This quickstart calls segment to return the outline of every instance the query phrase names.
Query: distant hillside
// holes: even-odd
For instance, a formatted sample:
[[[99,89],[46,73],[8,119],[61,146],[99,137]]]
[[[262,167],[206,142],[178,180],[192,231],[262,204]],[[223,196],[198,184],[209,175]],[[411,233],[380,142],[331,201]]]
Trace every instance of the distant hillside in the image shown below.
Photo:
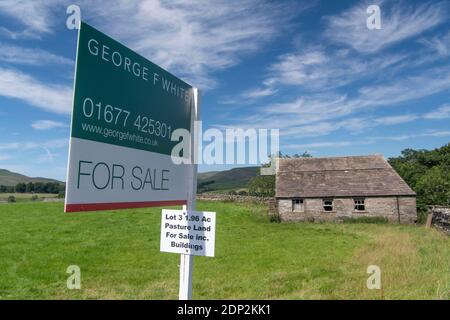
[[[222,190],[238,189],[245,188],[251,179],[259,174],[259,167],[243,167],[241,168],[234,168],[229,170],[221,171],[216,171],[200,173],[198,175],[198,191],[200,192]]]
[[[14,186],[18,183],[26,183],[31,182],[35,183],[37,182],[46,183],[50,182],[54,183],[56,182],[61,184],[65,184],[62,182],[57,180],[39,177],[30,177],[4,169],[0,169],[0,185],[9,186]]]

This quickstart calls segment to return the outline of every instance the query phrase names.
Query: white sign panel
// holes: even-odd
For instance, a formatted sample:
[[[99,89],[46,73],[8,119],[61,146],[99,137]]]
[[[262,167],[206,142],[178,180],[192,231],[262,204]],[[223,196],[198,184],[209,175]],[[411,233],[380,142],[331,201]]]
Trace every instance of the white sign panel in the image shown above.
[[[204,212],[180,210],[174,210],[162,209],[160,252],[165,252],[194,255],[214,257],[215,241],[215,224],[216,212]]]

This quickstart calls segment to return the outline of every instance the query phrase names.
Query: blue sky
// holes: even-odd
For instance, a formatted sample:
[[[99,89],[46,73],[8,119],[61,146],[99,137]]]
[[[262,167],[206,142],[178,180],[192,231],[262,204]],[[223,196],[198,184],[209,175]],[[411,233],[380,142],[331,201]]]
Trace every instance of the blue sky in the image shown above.
[[[33,176],[44,176],[65,180],[77,32],[66,28],[66,7],[71,4],[79,5],[85,21],[202,90],[202,117],[205,127],[280,128],[280,151],[290,154],[308,152],[316,157],[381,153],[387,157],[396,156],[405,148],[436,148],[450,141],[450,1],[262,1],[258,0],[220,1],[86,1],[44,0],[36,1],[2,0],[0,4],[0,167]],[[381,9],[381,30],[370,30],[366,27],[367,7],[376,3]],[[201,165],[201,171],[222,169],[226,167]]]

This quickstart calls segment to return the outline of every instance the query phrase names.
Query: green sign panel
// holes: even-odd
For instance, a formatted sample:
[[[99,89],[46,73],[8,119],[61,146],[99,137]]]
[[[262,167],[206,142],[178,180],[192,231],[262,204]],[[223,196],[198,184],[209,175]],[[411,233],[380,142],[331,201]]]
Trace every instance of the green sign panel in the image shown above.
[[[191,121],[191,114],[194,104],[194,88],[158,66],[82,21],[79,32],[69,155],[65,211],[82,211],[186,204],[189,189],[188,185],[190,166],[173,163],[171,155],[173,147],[181,141],[171,141],[172,133],[179,128],[190,131]]]
[[[184,128],[190,131],[190,124],[192,97],[192,87],[163,69],[116,41],[83,22],[80,31],[76,75],[74,105],[71,136],[79,138],[170,155],[172,148],[176,143],[170,140],[171,134],[176,128]]]

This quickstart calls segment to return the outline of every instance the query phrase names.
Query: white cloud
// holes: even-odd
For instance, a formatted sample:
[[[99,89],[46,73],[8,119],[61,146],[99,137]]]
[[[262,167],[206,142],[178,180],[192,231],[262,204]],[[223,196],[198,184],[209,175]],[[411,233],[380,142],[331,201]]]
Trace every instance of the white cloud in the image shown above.
[[[417,117],[419,116],[412,114],[408,114],[404,115],[388,116],[374,119],[373,120],[375,125],[393,125],[405,123],[413,121],[419,118]]]
[[[239,95],[242,99],[228,99],[223,103],[230,104],[241,104],[247,102],[255,102],[258,98],[262,98],[277,92],[284,86],[296,86],[308,92],[321,92],[330,91],[361,80],[375,79],[381,74],[388,70],[391,75],[395,73],[425,62],[414,57],[409,54],[400,53],[379,55],[371,58],[352,55],[348,50],[337,50],[334,52],[327,52],[324,48],[318,47],[314,47],[309,49],[303,49],[296,52],[281,55],[277,57],[277,61],[271,64],[267,69],[266,79],[263,82],[263,87],[256,89],[252,99],[241,100],[249,93],[253,93],[253,90],[244,91]],[[429,57],[431,61],[435,57]]]
[[[299,4],[292,1],[280,3],[266,1],[250,0],[176,1],[143,0],[139,1],[112,0],[107,3],[83,0],[75,1],[62,0],[18,1],[5,0],[0,3],[0,13],[5,14],[21,22],[25,29],[21,31],[11,30],[4,28],[5,32],[32,32],[40,36],[52,33],[57,24],[61,24],[61,16],[65,11],[66,6],[73,3],[80,5],[83,17],[101,30],[116,38],[140,53],[195,85],[205,89],[216,87],[214,73],[236,65],[247,55],[256,52],[263,46],[280,34],[292,19],[314,4]],[[0,79],[0,94],[20,99],[49,111],[61,113],[68,113],[70,109],[70,95],[67,94],[69,89],[61,86],[48,85],[19,72],[2,69],[0,75],[21,80],[32,90],[16,91],[17,87],[12,88],[14,82],[7,79]],[[11,62],[31,64],[48,62],[69,63],[64,58],[42,51],[10,46],[0,54],[0,60]],[[247,99],[254,99],[259,96],[267,96],[275,93],[275,89],[262,88],[246,92],[243,97]]]
[[[278,90],[268,87],[266,88],[257,88],[248,90],[242,93],[241,97],[245,99],[255,99],[263,97],[271,96],[277,93]]]
[[[9,63],[21,64],[28,65],[42,65],[55,64],[72,65],[73,61],[67,58],[53,54],[49,52],[43,50],[37,49],[33,49],[10,45],[4,43],[0,43],[0,60]]]
[[[68,146],[68,139],[51,139],[53,140],[49,140],[42,143],[37,143],[31,144],[28,146],[32,147],[36,146],[48,149],[52,149],[65,148]]]
[[[310,125],[294,126],[280,131],[280,135],[288,137],[302,138],[307,137],[313,137],[324,136],[329,134],[334,131],[338,130],[342,127],[340,123],[323,122],[319,122]]]
[[[255,88],[247,90],[232,96],[222,98],[222,99],[218,102],[222,104],[239,105],[239,106],[252,104],[259,99],[266,97],[277,95],[278,89],[270,87],[258,87],[260,88]]]
[[[38,149],[53,149],[64,148],[68,146],[68,139],[54,139],[50,140],[41,142],[19,141],[4,143],[0,143],[0,150],[22,150],[27,149],[25,150]]]
[[[18,142],[10,142],[6,143],[0,143],[0,151],[3,150],[10,150],[19,149],[20,145]]]
[[[334,53],[327,53],[323,48],[312,48],[314,49],[304,50],[279,56],[276,62],[269,66],[268,71],[268,76],[264,83],[266,85],[272,87],[278,84],[285,85],[298,85],[308,89],[319,90],[330,89],[339,87],[373,75],[398,64],[408,57],[406,54],[392,54],[374,57],[369,59],[352,55],[347,51],[338,50]]]
[[[308,125],[312,125],[311,129],[314,130],[314,126],[318,123],[325,123],[325,121],[342,117],[349,115],[354,111],[354,106],[349,102],[353,101],[345,95],[319,94],[309,94],[288,102],[271,104],[258,108],[258,111],[247,117],[240,117],[238,127],[242,127],[246,124],[249,126],[255,126],[263,128],[277,128],[284,129]],[[326,129],[322,127],[322,130]]]
[[[434,131],[426,131],[419,133],[408,134],[404,135],[388,136],[369,137],[365,139],[348,141],[349,140],[339,141],[323,141],[304,144],[286,144],[281,146],[281,148],[286,149],[304,149],[333,148],[350,146],[359,145],[363,145],[372,144],[382,140],[397,141],[403,141],[412,139],[432,137],[450,137],[450,131],[441,130],[443,131],[436,130]]]
[[[269,67],[269,72],[274,73],[273,77],[266,80],[265,85],[272,85],[276,82],[293,85],[300,84],[304,84],[310,80],[314,80],[322,76],[322,74],[312,72],[315,67],[323,65],[329,61],[328,58],[322,50],[314,50],[296,54],[286,54],[278,58],[278,62]]]
[[[43,33],[52,33],[52,28],[55,24],[55,14],[62,14],[58,12],[55,12],[55,8],[65,2],[61,0],[44,0],[40,1],[18,0],[2,0],[0,3],[0,12],[15,18],[25,27],[21,33],[23,35],[27,35],[30,37],[36,37]]]
[[[308,102],[302,101],[297,101],[291,106],[287,105],[281,109],[276,113],[273,106],[266,109],[271,112],[270,115],[264,113],[251,116],[241,120],[241,122],[235,123],[234,127],[249,128],[275,128],[280,129],[280,135],[290,139],[325,136],[330,134],[339,130],[344,130],[353,134],[365,132],[378,127],[403,124],[417,120],[420,116],[413,114],[396,115],[379,117],[368,115],[362,115],[354,117],[340,119],[336,119],[351,114],[351,109],[347,109],[345,97],[342,104],[338,103],[334,105],[330,102],[316,102],[322,105],[319,106],[314,103],[307,107]],[[335,112],[326,113],[327,109],[331,110],[334,108]],[[218,128],[225,128],[226,126],[217,125]],[[291,110],[289,112],[285,109]],[[286,111],[286,113],[281,112]]]
[[[5,27],[0,27],[0,35],[2,35],[12,39],[12,40],[27,39],[39,39],[39,35],[38,34],[27,29],[20,31],[13,31]]]
[[[450,91],[450,66],[445,66],[438,68],[430,68],[425,71],[421,70],[414,75],[397,77],[378,85],[369,85],[359,88],[355,94],[350,95],[333,93],[307,93],[291,101],[280,103],[274,103],[257,107],[251,115],[236,119],[236,127],[282,128],[281,134],[287,132],[295,136],[296,132],[302,135],[315,132],[324,135],[344,127],[352,131],[357,131],[367,127],[405,123],[418,119],[417,115],[411,114],[374,118],[367,115],[379,108],[393,107],[402,103],[413,101],[435,94]],[[364,111],[364,116],[340,120],[335,119],[343,118]],[[334,119],[332,125],[327,124]],[[320,131],[317,124],[321,124]]]
[[[450,67],[446,67],[434,68],[419,72],[419,74],[407,77],[395,78],[380,85],[369,85],[360,88],[357,94],[352,96],[344,95],[322,94],[309,94],[290,102],[277,104],[273,104],[263,107],[263,119],[268,115],[279,115],[285,118],[289,122],[292,117],[297,116],[307,123],[345,116],[358,111],[375,109],[381,107],[388,107],[409,101],[413,101],[425,97],[450,90]],[[397,121],[409,120],[414,115],[409,115],[405,118],[394,119]]]
[[[255,52],[281,32],[291,19],[314,4],[298,4],[293,1],[280,3],[256,0],[167,1],[153,0],[128,1],[114,0],[106,2],[81,0],[77,1],[58,0],[24,1],[6,0],[1,2],[0,11],[22,22],[27,28],[43,34],[51,33],[67,5],[74,3],[80,5],[83,17],[102,30],[128,45],[161,66],[170,70],[195,85],[204,89],[214,87],[215,83],[212,73],[238,64],[245,55]]]
[[[430,68],[412,75],[397,79],[394,79],[385,84],[379,85],[372,85],[363,87],[359,89],[359,96],[357,100],[361,107],[380,106],[388,106],[397,104],[402,102],[415,100],[421,98],[445,91],[450,90],[450,66],[446,65],[437,68]]]
[[[53,163],[56,155],[50,151],[56,149],[67,148],[68,144],[68,139],[52,139],[45,141],[38,142],[28,141],[16,141],[5,143],[0,143],[0,161],[13,159],[12,154],[16,155],[19,154],[22,159],[25,152],[26,151],[38,152],[36,151],[44,151],[44,153],[37,156],[33,158],[35,163]],[[25,172],[33,172],[29,170],[32,167],[25,167],[23,166],[16,170],[10,169],[14,171]],[[7,168],[3,163],[2,165],[3,168]],[[29,162],[33,164],[33,161]],[[54,173],[50,173],[51,176]]]
[[[325,141],[323,142],[319,142],[303,144],[289,144],[282,146],[284,150],[285,149],[305,149],[330,148],[334,148],[341,147],[350,146],[354,144],[354,142],[348,141]]]
[[[448,104],[442,106],[437,109],[425,114],[424,117],[426,119],[435,119],[437,120],[442,119],[446,119],[450,118],[450,104]]]
[[[325,136],[342,129],[351,133],[361,133],[376,127],[405,124],[420,119],[423,115],[413,114],[393,115],[381,117],[370,115],[380,108],[390,108],[450,90],[450,65],[446,62],[437,67],[434,63],[440,59],[439,54],[431,54],[426,50],[388,52],[369,56],[364,54],[373,50],[364,51],[359,40],[370,43],[371,39],[355,40],[355,46],[362,54],[347,48],[324,47],[326,45],[303,47],[293,52],[281,55],[267,69],[266,78],[258,90],[278,90],[283,93],[284,86],[290,86],[288,93],[291,97],[294,89],[298,89],[297,98],[282,102],[255,106],[246,118],[241,116],[235,119],[237,127],[279,128],[281,135],[288,139]],[[442,22],[444,17],[439,10],[447,8],[443,3],[419,5],[412,9],[407,3],[403,3],[402,13],[399,6],[394,5],[391,11],[384,12],[382,5],[382,14],[387,14],[383,34],[388,31],[394,34],[376,40],[376,46],[372,46],[375,52],[393,44],[416,36]],[[419,23],[408,30],[398,24],[413,21]],[[379,30],[367,30],[365,5],[362,22],[366,32],[376,32]],[[355,22],[356,16],[346,22],[350,24]],[[427,133],[428,137],[437,136],[438,133]],[[348,91],[344,86],[351,83],[352,87]],[[348,30],[344,29],[338,32],[346,34]],[[440,115],[448,110],[442,108]],[[231,101],[242,104],[242,100]]]
[[[429,130],[419,133],[415,133],[402,135],[388,136],[373,137],[367,138],[371,141],[375,141],[374,142],[382,140],[401,141],[418,138],[437,137],[446,137],[450,136],[450,131],[442,130]]]
[[[49,120],[40,120],[32,123],[31,127],[37,130],[48,130],[56,128],[67,128],[68,126],[67,124],[60,122]]]
[[[275,3],[253,0],[233,0],[193,1],[189,2],[181,1],[167,1],[148,0],[125,3],[121,1],[119,5],[98,6],[94,10],[102,25],[107,26],[111,33],[162,66],[186,78],[195,85],[205,88],[209,88],[216,85],[210,75],[215,71],[222,70],[238,64],[244,55],[257,51],[264,44],[278,34],[296,13],[302,10],[299,5]]]
[[[8,160],[12,158],[11,156],[7,155],[1,155],[0,153],[0,161]]]
[[[414,77],[406,76],[417,69],[428,66],[442,58],[437,54],[425,50],[389,52],[370,56],[353,52],[349,49],[335,48],[322,44],[318,45],[301,46],[299,50],[278,56],[275,62],[267,68],[266,79],[262,82],[263,87],[258,90],[269,91],[282,90],[283,86],[297,86],[300,90],[313,93],[337,91],[347,85],[355,83],[358,89],[358,80],[373,83],[388,83],[388,86],[372,84],[360,89],[361,96],[366,95],[371,91],[376,95],[378,90],[385,92],[396,90],[401,94],[391,102],[379,95],[378,105],[386,104],[392,104],[396,101],[401,101],[420,96],[427,95],[425,91],[429,89],[441,91],[440,85],[448,88],[448,65],[444,65],[443,72],[438,72],[438,79],[433,83],[427,83],[424,89],[416,84],[429,76],[429,72],[424,76],[419,73]],[[419,14],[431,15],[432,11],[442,23],[441,13],[436,13],[440,10],[448,7],[442,3],[438,3],[432,9],[430,5],[423,5],[412,8],[403,2],[402,15],[397,18],[406,21],[423,18],[418,18]],[[354,12],[357,8],[364,9],[364,16],[367,6],[362,5],[345,12],[342,16],[347,16],[349,11]],[[416,86],[421,90],[412,93],[405,89]],[[243,103],[242,100],[230,99],[227,103],[232,104]],[[388,26],[396,18],[393,13],[387,21]],[[364,32],[378,32],[381,30],[367,30],[364,19]],[[392,12],[399,13],[400,7],[394,5]],[[369,98],[371,104],[377,105],[377,101]],[[339,34],[348,34],[340,29]],[[405,31],[397,30],[401,34],[405,35]],[[446,37],[439,40],[443,44]],[[346,22],[353,23],[355,19]],[[326,28],[325,35],[330,30]],[[435,67],[434,72],[439,71]],[[395,95],[391,93],[390,98]],[[255,97],[253,102],[259,97]]]
[[[380,1],[370,2],[366,1],[351,8],[339,15],[326,17],[327,27],[325,34],[331,41],[347,45],[360,52],[367,53],[374,53],[402,41],[419,35],[446,21],[447,17],[448,5],[444,2],[437,3],[433,2],[423,3],[414,7],[410,6],[408,2],[404,1],[400,3]],[[369,30],[366,25],[368,15],[366,11],[368,5],[379,3],[381,11],[381,30]]]
[[[53,164],[54,162],[55,155],[47,148],[46,147],[42,149],[44,149],[45,153],[38,156],[35,161],[38,163],[42,164],[45,163]]]
[[[352,133],[359,133],[363,132],[367,133],[371,129],[382,126],[398,125],[399,124],[411,122],[418,119],[418,115],[397,115],[385,117],[358,117],[350,118],[338,121],[318,122],[306,125],[297,126],[293,126],[280,131],[280,134],[287,137],[293,137],[297,138],[302,137],[315,137],[328,135],[339,130],[345,130]]]
[[[63,114],[68,114],[71,112],[72,96],[73,89],[70,87],[61,85],[47,84],[40,81],[28,75],[12,69],[0,68],[0,95],[6,97],[18,99],[24,101],[29,104],[51,112]]]
[[[437,36],[433,37],[429,39],[425,38],[424,38],[419,41],[436,52],[440,55],[445,57],[446,56],[450,55],[450,32],[447,33],[447,34],[441,37]]]

